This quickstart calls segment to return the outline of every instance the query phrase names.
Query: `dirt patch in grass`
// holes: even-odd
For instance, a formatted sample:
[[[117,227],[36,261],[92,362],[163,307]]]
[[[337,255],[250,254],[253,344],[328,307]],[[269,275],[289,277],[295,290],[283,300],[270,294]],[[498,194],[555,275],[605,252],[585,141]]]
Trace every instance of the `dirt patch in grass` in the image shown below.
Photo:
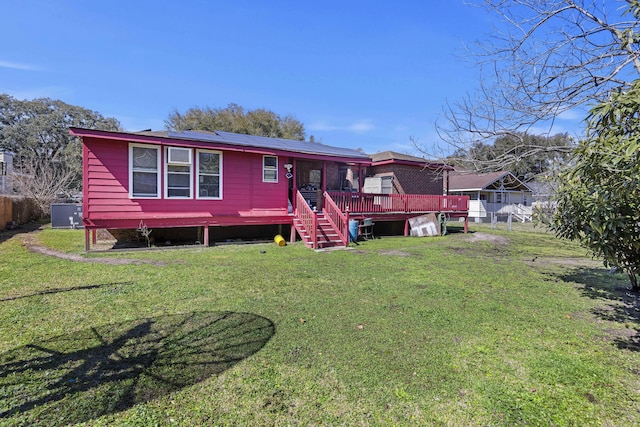
[[[396,250],[387,250],[385,251],[381,251],[380,254],[383,255],[398,256],[403,257],[407,257],[411,255],[410,253],[404,251]]]
[[[158,266],[166,265],[165,263],[156,261],[132,259],[112,258],[88,258],[75,254],[70,254],[54,250],[46,247],[39,244],[35,235],[39,230],[36,230],[22,236],[23,245],[30,251],[36,253],[76,262],[95,263],[111,265],[142,264],[150,264]]]
[[[507,245],[511,242],[506,237],[485,233],[480,232],[476,232],[468,235],[468,240],[475,242],[488,242],[501,245]]]
[[[361,254],[368,254],[369,252],[370,251],[362,250],[353,250],[352,253]]]

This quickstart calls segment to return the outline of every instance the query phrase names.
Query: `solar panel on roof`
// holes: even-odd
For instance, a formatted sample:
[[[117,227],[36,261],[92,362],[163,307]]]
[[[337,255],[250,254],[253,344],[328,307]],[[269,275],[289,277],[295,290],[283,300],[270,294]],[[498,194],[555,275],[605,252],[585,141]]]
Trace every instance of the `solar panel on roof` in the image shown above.
[[[313,142],[293,140],[278,138],[273,138],[219,131],[213,133],[193,131],[170,131],[166,134],[171,138],[188,139],[223,143],[232,145],[249,146],[260,148],[276,149],[286,151],[291,151],[310,154],[319,154],[333,156],[353,157],[367,159],[367,156],[355,150],[339,147],[335,147]]]

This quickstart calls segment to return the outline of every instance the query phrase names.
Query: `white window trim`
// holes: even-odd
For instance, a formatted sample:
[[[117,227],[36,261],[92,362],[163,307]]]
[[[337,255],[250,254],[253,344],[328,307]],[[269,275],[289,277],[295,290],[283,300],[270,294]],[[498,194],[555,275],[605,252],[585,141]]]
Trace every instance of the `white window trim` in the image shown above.
[[[188,149],[190,152],[190,163],[178,162],[169,163],[169,149],[175,147],[166,147],[165,151],[164,172],[164,198],[172,200],[184,200],[193,198],[194,184],[193,185],[194,179],[193,180],[194,173],[193,156],[191,152],[193,149]],[[190,166],[189,175],[189,196],[168,196],[169,190],[169,165],[180,166]]]
[[[128,166],[129,174],[129,197],[133,199],[161,199],[161,182],[160,178],[161,174],[161,168],[160,147],[148,144],[139,144],[129,143],[129,162]],[[143,148],[147,149],[152,148],[156,150],[157,162],[156,161],[157,167],[156,171],[157,183],[156,181],[157,194],[154,196],[138,196],[134,195],[133,190],[133,177],[134,173],[133,162],[133,147]]]
[[[279,176],[278,169],[278,158],[277,156],[269,155],[263,155],[262,164],[262,182],[269,183],[278,183]],[[265,167],[265,159],[269,157],[270,158],[275,158],[276,162],[275,169]],[[275,170],[275,174],[276,174],[275,180],[269,180],[265,179],[265,171],[267,170]]]
[[[201,149],[197,149],[196,152],[196,162],[195,168],[196,194],[196,199],[205,200],[223,200],[223,154],[221,151]],[[200,196],[200,188],[199,153],[207,153],[218,154],[219,158],[219,197],[208,197]]]

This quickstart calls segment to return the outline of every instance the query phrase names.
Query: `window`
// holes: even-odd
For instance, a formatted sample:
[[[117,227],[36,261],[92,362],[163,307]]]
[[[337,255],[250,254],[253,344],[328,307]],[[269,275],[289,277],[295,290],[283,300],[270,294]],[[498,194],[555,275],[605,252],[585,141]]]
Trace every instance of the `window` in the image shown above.
[[[222,155],[220,152],[197,150],[197,169],[198,173],[197,182],[197,198],[202,199],[222,199],[221,173],[222,163]]]
[[[166,176],[166,186],[165,193],[167,198],[192,198],[191,188],[192,176],[192,149],[169,147],[167,149]]]
[[[129,148],[129,158],[130,172],[129,176],[130,188],[130,197],[153,198],[158,198],[159,196],[160,177],[158,168],[160,163],[159,159],[160,151],[158,147],[131,144]]]
[[[276,156],[263,156],[263,182],[278,182],[277,164],[278,162]]]

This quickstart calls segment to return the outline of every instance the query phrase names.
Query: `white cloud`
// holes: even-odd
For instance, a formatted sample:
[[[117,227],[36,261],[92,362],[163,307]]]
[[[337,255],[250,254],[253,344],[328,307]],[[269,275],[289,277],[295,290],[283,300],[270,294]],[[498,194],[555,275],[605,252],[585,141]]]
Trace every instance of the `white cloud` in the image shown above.
[[[370,119],[362,119],[352,123],[344,125],[338,125],[330,124],[326,122],[322,121],[313,122],[308,126],[308,130],[317,132],[322,131],[345,131],[355,133],[365,133],[375,129],[375,126]]]
[[[44,86],[20,90],[4,89],[0,86],[0,93],[5,93],[17,99],[24,100],[29,100],[39,98],[45,98],[60,99],[64,100],[64,98],[69,96],[74,92],[70,89],[62,86]]]
[[[563,112],[557,116],[557,119],[568,121],[577,121],[582,122],[585,118],[587,114],[584,109],[580,108],[573,108],[575,109],[568,110]]]
[[[4,68],[16,70],[30,71],[34,71],[38,70],[38,67],[32,66],[32,65],[19,63],[8,61],[4,61],[0,60],[0,68]]]
[[[362,133],[370,131],[374,129],[375,127],[371,121],[369,120],[362,120],[357,122],[356,122],[346,127],[345,131],[346,130],[357,133]]]

